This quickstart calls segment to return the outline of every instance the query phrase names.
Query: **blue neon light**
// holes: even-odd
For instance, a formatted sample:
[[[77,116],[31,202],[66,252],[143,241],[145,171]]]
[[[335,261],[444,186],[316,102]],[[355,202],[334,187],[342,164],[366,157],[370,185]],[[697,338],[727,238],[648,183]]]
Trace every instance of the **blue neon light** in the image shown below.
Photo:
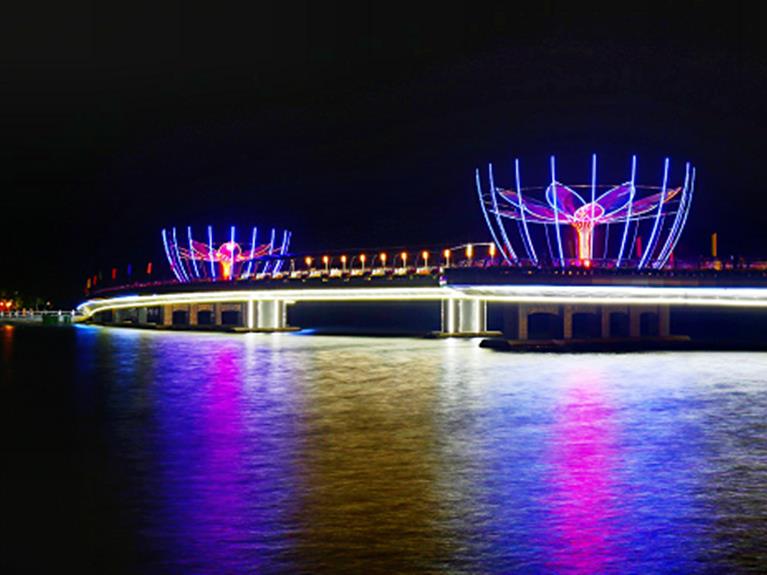
[[[663,182],[660,201],[651,234],[647,247],[640,260],[638,267],[641,271],[645,265],[651,254],[654,250],[656,239],[665,201],[668,178],[669,166],[669,158],[667,157],[664,163],[664,169]]]
[[[180,253],[178,247],[176,228],[174,226],[172,229],[173,247],[173,252],[176,258],[179,265],[179,269],[183,278],[185,282],[191,281],[181,260]]]
[[[515,158],[515,177],[516,189],[519,200],[519,205],[522,218],[522,224],[525,236],[526,248],[528,255],[535,265],[538,265],[538,259],[530,236],[524,208],[519,165],[519,160]]]
[[[196,279],[200,279],[200,274],[197,266],[196,261],[194,249],[192,241],[192,235],[191,226],[187,226],[187,231],[189,247],[190,257],[192,261],[193,268]]]
[[[182,278],[177,270],[173,259],[171,255],[168,243],[167,234],[166,230],[163,228],[161,232],[164,247],[166,255],[172,271],[176,277],[179,282],[183,282]]]
[[[508,254],[503,256],[506,258],[507,263],[510,263],[509,256],[516,262],[518,260],[517,256],[509,239],[502,221],[499,214],[497,199],[497,192],[494,181],[494,176],[492,164],[488,164],[488,171],[489,183],[491,191],[491,195],[496,222],[499,227],[503,241],[504,241]]]
[[[480,206],[485,220],[492,237],[495,244],[499,246],[501,245],[499,241],[496,233],[488,215],[483,196],[481,186],[481,182],[479,169],[475,169],[475,181],[479,199]],[[500,250],[505,262],[510,263],[510,262],[504,250]],[[496,213],[495,216],[498,218],[496,206],[498,201],[494,201],[494,209]],[[494,192],[491,184],[491,194],[495,193]]]
[[[624,253],[625,247],[632,211],[633,200],[635,192],[636,164],[636,155],[632,155],[631,178],[631,187],[626,219],[618,257],[616,267],[620,268]]]
[[[674,238],[685,207],[690,173],[690,165],[688,161],[685,167],[685,178],[683,186],[682,193],[672,225],[671,229],[661,250],[659,255],[652,264],[652,267],[658,269],[662,267],[671,244],[672,244]]]
[[[686,223],[689,212],[691,206],[695,188],[695,181],[696,171],[695,167],[692,167],[690,181],[688,196],[688,199],[684,207],[684,214],[679,228],[672,244],[667,254],[665,259],[660,266],[661,268],[665,266],[667,261],[675,249]]]
[[[254,226],[252,231],[251,250],[250,258],[248,262],[248,265],[244,274],[244,276],[246,279],[250,277],[253,265],[253,259],[255,255],[256,244],[257,236],[257,228],[258,227]]]
[[[284,256],[287,250],[287,246],[290,239],[288,230],[283,230],[283,237],[281,246],[280,251],[280,257]],[[278,273],[283,265],[283,259],[280,259],[277,263],[275,267],[274,273]]]
[[[559,212],[556,191],[555,157],[552,155],[550,158],[550,163],[552,183],[551,182],[552,190],[552,196],[554,200],[552,204],[554,208],[555,216],[555,226],[559,257],[560,267],[564,267],[564,260],[562,243],[561,238],[561,233],[559,225]]]
[[[217,276],[215,266],[214,253],[212,228],[209,224],[208,229],[209,251],[211,274],[213,279],[215,280]]]

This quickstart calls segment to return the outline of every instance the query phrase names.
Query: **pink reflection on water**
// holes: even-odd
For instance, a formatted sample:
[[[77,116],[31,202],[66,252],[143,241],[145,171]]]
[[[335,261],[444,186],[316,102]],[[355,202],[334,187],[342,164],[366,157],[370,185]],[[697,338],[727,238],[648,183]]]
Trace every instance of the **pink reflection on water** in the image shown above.
[[[548,513],[547,528],[550,567],[557,571],[572,573],[604,573],[619,560],[616,542],[619,537],[616,520],[621,507],[621,495],[616,476],[620,455],[617,443],[617,428],[614,409],[598,373],[580,370],[567,381],[562,400],[555,409],[555,418],[547,461],[549,470],[546,476],[548,494],[544,501]]]
[[[210,369],[206,393],[204,397],[202,416],[202,442],[199,461],[197,466],[196,488],[200,497],[200,504],[195,513],[194,526],[189,527],[196,532],[197,543],[203,546],[207,555],[221,555],[220,559],[226,559],[226,546],[222,543],[237,540],[239,533],[239,523],[245,514],[247,504],[244,498],[242,459],[244,455],[246,441],[242,410],[242,396],[240,367],[235,349],[224,346],[216,350]]]

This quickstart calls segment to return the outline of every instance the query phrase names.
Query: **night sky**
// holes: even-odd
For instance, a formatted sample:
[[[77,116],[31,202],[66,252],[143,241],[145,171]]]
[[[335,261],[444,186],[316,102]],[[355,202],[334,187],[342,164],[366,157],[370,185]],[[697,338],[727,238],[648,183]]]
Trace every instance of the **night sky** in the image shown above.
[[[739,2],[630,3],[607,9],[580,2],[551,1],[495,6],[479,3],[409,3],[254,2],[246,12],[208,3],[198,9],[186,2],[103,8],[77,2],[10,9],[0,23],[0,185],[2,192],[2,246],[0,287],[42,294],[65,306],[78,301],[87,273],[153,260],[164,271],[160,230],[164,226],[215,225],[222,235],[229,224],[292,228],[295,250],[428,244],[451,245],[488,239],[473,185],[473,169],[494,162],[498,185],[512,185],[512,158],[520,156],[528,184],[546,183],[548,154],[558,155],[558,179],[568,183],[587,183],[591,152],[599,153],[601,182],[625,181],[632,152],[639,155],[639,181],[659,185],[664,156],[672,157],[672,180],[681,182],[684,160],[698,166],[696,198],[678,255],[705,254],[711,231],[718,231],[721,254],[767,255],[767,192],[761,184],[766,154],[767,51],[761,17]]]

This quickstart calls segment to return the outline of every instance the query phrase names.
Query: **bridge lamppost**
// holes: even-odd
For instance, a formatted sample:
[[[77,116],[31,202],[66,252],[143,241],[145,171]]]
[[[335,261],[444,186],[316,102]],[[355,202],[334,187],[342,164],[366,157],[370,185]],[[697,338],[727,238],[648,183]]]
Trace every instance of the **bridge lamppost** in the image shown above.
[[[472,244],[468,244],[466,245],[465,254],[467,259],[469,263],[469,265],[471,265],[473,257],[474,251],[473,246]]]
[[[361,254],[359,258],[361,263],[361,271],[364,275],[365,269],[366,256],[363,252],[363,254]]]
[[[325,255],[322,258],[323,263],[325,268],[325,272],[326,274],[329,273],[329,256]]]
[[[312,258],[309,256],[308,255],[305,259],[305,263],[308,269],[311,270],[312,268]]]
[[[402,265],[403,269],[406,269],[407,267],[407,256],[408,256],[407,252],[403,251],[400,255],[402,260]]]
[[[382,268],[385,272],[386,267],[387,255],[385,252],[382,252],[379,257],[380,260],[382,265]]]
[[[496,245],[492,242],[489,247],[489,256],[491,260],[491,265],[494,265],[495,261],[496,249]]]
[[[340,260],[341,260],[342,268],[342,272],[345,273],[346,273],[346,269],[347,257],[346,255],[341,255]]]
[[[445,268],[449,268],[450,266],[450,258],[451,254],[450,249],[445,249],[443,253],[445,264]]]
[[[424,250],[421,255],[422,255],[422,259],[424,264],[424,268],[428,270],[428,266],[429,252],[425,250]]]

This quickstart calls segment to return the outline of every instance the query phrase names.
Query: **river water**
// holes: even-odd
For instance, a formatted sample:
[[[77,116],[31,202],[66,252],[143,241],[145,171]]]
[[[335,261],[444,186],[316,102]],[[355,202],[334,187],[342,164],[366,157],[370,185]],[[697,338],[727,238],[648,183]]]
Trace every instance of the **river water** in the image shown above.
[[[767,569],[767,353],[507,354],[478,349],[477,341],[156,332],[79,326],[70,328],[0,328],[0,397],[2,420],[2,571],[136,573],[682,573],[763,572]]]

